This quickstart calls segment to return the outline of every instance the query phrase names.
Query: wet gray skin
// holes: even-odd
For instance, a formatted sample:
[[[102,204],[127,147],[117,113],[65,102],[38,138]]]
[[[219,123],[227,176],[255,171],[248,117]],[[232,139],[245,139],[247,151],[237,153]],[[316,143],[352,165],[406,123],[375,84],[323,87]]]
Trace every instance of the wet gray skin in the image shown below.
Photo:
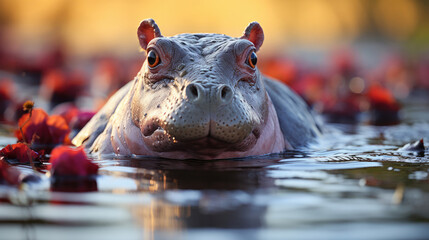
[[[127,155],[144,155],[184,159],[190,158],[207,159],[242,157],[272,153],[303,146],[320,134],[320,129],[314,117],[304,102],[286,86],[275,80],[268,79],[261,74],[256,66],[256,53],[261,46],[264,38],[262,29],[258,23],[254,22],[249,25],[240,39],[218,34],[182,34],[171,37],[163,37],[153,19],[143,20],[138,29],[138,35],[141,47],[146,51],[147,58],[135,79],[118,91],[73,140],[74,145],[89,147],[91,152],[112,153]]]

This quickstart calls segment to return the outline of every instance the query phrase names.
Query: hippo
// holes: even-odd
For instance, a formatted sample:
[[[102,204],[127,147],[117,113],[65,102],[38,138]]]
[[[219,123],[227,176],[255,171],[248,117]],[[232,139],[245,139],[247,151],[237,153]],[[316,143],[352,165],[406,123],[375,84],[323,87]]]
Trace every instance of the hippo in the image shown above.
[[[316,139],[322,132],[318,119],[305,102],[285,85],[278,81],[263,76],[257,67],[257,52],[263,43],[264,35],[262,28],[257,22],[250,23],[241,37],[237,38],[219,34],[181,34],[169,37],[162,36],[159,27],[152,18],[141,21],[137,31],[140,46],[146,53],[146,58],[137,76],[114,94],[105,105],[87,124],[72,141],[76,146],[85,146],[91,153],[114,154],[129,156],[145,156],[175,159],[200,159],[205,160],[235,158],[239,158],[277,153],[302,147]]]

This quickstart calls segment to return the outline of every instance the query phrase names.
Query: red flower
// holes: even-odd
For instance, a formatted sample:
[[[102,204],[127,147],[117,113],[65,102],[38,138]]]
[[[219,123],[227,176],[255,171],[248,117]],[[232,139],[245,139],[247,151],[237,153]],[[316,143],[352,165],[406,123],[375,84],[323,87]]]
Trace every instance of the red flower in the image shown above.
[[[368,93],[367,93],[370,105],[371,118],[370,120],[371,124],[378,125],[391,125],[396,124],[400,122],[398,111],[399,113],[400,106],[393,96],[389,90],[379,85],[374,85],[369,88]]]
[[[325,84],[326,86],[326,82],[323,76],[317,73],[309,73],[305,75],[300,79],[301,80],[294,82],[296,83],[291,84],[291,88],[303,98],[310,105],[312,105],[316,103],[321,100],[325,90],[324,89]]]
[[[57,105],[52,111],[54,114],[62,116],[66,121],[68,123],[69,127],[72,131],[80,131],[86,124],[95,114],[95,112],[85,111],[80,111],[74,104],[70,103],[62,103],[64,104]]]
[[[8,183],[12,185],[18,185],[20,181],[20,178],[21,172],[17,169],[13,167],[9,166],[9,164],[2,159],[0,159],[0,182],[6,181]]]
[[[47,119],[46,123],[48,127],[51,138],[53,144],[62,144],[60,143],[66,144],[70,144],[70,141],[68,137],[70,130],[68,125],[62,116],[54,115],[52,116],[51,116]]]
[[[2,156],[6,159],[15,159],[19,160],[20,163],[28,163],[33,161],[39,158],[40,156],[38,153],[30,149],[26,144],[22,143],[17,143],[12,145],[8,145],[4,148],[0,150],[0,156]]]
[[[73,118],[74,118],[78,115],[80,111],[79,110],[73,103],[67,102],[68,103],[64,103],[57,105],[54,109],[53,108],[51,113],[55,115],[59,115],[63,117],[69,125]]]
[[[8,120],[7,119],[7,109],[14,105],[15,101],[14,100],[15,86],[13,82],[9,79],[5,78],[0,78],[0,121]]]
[[[368,96],[371,106],[371,108],[376,109],[384,110],[397,111],[400,109],[399,105],[389,90],[379,85],[375,84],[370,87],[368,91]]]
[[[13,99],[14,97],[15,87],[14,82],[7,78],[3,78],[1,79],[0,80],[0,87],[1,85],[0,92],[0,99],[3,101],[9,101]]]
[[[59,146],[52,150],[50,162],[51,164],[48,168],[53,176],[87,176],[92,175],[97,173],[99,167],[88,159],[83,149],[84,148],[73,148],[65,146]]]
[[[296,81],[298,76],[298,70],[296,64],[292,62],[292,61],[285,58],[278,56],[280,57],[271,57],[260,63],[258,63],[259,67],[260,70],[266,75],[275,79],[279,80],[285,84],[290,85]]]
[[[357,71],[357,66],[355,59],[355,53],[349,50],[341,50],[337,52],[333,56],[332,60],[334,73],[338,74],[347,78],[352,77],[354,76]]]
[[[22,127],[22,131],[24,135],[22,137],[21,131],[17,130],[15,134],[18,139],[18,141],[23,142],[25,139],[25,142],[38,145],[49,145],[64,144],[68,144],[70,141],[68,137],[70,130],[66,122],[63,117],[55,115],[50,117],[44,110],[40,109],[33,109],[32,114],[29,120],[30,114],[28,113],[23,115],[19,120],[18,124]]]
[[[350,94],[348,95],[339,97],[337,96],[333,97],[326,95],[322,100],[323,104],[322,113],[330,115],[331,119],[335,121],[339,121],[341,122],[348,121],[346,122],[352,121],[352,122],[356,120],[357,116],[361,111],[360,105],[360,101],[359,97],[355,95]]]
[[[95,114],[95,112],[79,112],[79,114],[72,119],[70,123],[70,128],[72,128],[74,130],[81,130],[91,119]]]
[[[78,96],[82,94],[86,83],[86,77],[81,73],[77,71],[71,72],[66,72],[60,69],[51,69],[45,72],[43,76],[40,90],[40,94],[44,99],[56,104],[64,102],[73,102]]]

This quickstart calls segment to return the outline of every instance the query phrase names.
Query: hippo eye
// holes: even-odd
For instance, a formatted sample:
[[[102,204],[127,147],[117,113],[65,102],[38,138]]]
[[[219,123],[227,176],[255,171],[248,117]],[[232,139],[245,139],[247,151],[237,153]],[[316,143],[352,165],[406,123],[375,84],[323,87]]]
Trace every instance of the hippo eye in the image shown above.
[[[255,67],[257,63],[257,56],[255,52],[251,52],[251,54],[249,54],[247,61],[247,63],[250,67],[255,68]]]
[[[147,56],[147,60],[150,68],[151,67],[152,68],[157,66],[160,62],[160,59],[157,53],[153,50],[149,51],[149,52]]]

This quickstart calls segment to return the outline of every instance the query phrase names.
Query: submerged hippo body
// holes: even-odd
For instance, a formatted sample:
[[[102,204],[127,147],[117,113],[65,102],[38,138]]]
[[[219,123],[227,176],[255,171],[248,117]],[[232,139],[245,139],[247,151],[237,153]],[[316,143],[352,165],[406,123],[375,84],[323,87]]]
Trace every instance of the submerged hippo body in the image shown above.
[[[262,44],[264,38],[262,28],[255,22],[249,25],[240,39],[218,34],[182,34],[171,37],[163,37],[154,21],[151,19],[142,21],[137,31],[141,47],[147,52],[147,58],[135,79],[118,91],[73,140],[74,145],[89,147],[91,152],[110,153],[125,155],[141,155],[180,159],[213,159],[242,157],[275,153],[305,145],[320,134],[316,121],[304,102],[287,87],[280,83],[262,76],[256,66],[256,52]]]

